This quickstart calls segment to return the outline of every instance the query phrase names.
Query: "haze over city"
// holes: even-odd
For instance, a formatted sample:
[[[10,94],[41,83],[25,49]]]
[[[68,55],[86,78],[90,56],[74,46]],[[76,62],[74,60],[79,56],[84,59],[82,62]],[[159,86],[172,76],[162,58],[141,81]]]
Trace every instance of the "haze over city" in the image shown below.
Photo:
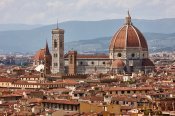
[[[174,0],[0,0],[0,24],[35,24],[51,24],[55,23],[58,18],[58,22],[61,22],[73,20],[83,20],[88,21],[93,20],[116,19],[121,19],[126,16],[127,9],[128,11],[129,9],[131,13],[133,18],[140,19],[151,19],[170,18],[174,18],[175,16],[175,12],[174,14],[175,9]]]

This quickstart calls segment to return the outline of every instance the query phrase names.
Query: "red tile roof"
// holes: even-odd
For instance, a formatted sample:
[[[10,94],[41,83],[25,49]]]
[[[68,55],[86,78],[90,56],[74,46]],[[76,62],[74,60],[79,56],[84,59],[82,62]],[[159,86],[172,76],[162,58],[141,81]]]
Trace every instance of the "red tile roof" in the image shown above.
[[[143,59],[142,64],[144,66],[155,66],[153,62],[149,59]]]
[[[51,103],[62,104],[66,104],[79,105],[79,102],[75,101],[65,100],[43,100],[42,103]]]
[[[19,80],[14,78],[1,77],[0,78],[0,82],[13,82]]]
[[[124,90],[122,91],[133,90],[153,90],[153,87],[106,87],[102,89],[105,91],[121,91]]]
[[[112,62],[112,68],[121,68],[125,66],[125,64],[122,60],[118,59]]]
[[[44,60],[45,49],[40,49],[36,54],[34,57],[34,60]]]

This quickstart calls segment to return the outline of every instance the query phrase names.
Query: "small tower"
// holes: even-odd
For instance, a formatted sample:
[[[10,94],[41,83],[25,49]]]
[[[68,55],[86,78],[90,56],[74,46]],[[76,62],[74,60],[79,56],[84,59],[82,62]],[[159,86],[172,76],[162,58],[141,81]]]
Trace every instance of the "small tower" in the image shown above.
[[[59,29],[58,26],[58,22],[57,24],[57,28],[52,30],[52,73],[55,74],[60,73],[58,74],[63,74],[64,72],[64,31],[63,29]]]
[[[71,74],[76,74],[77,72],[77,64],[76,66],[77,62],[76,64],[77,60],[76,61],[77,57],[77,51],[69,51],[68,54],[68,62],[69,60],[68,73]]]
[[[125,24],[127,25],[131,25],[132,24],[131,19],[131,17],[128,9],[128,15],[125,19]]]
[[[46,40],[45,52],[44,55],[44,73],[46,74],[50,74],[51,72],[50,68],[52,63],[51,64],[52,58],[52,57],[49,51],[48,44]]]

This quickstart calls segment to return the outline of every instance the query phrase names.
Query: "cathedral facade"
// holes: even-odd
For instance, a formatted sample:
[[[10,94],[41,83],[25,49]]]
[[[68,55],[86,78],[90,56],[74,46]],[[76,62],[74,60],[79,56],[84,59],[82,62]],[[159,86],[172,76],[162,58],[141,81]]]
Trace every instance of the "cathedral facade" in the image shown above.
[[[128,73],[144,71],[146,73],[153,71],[154,67],[153,63],[149,58],[148,46],[146,40],[143,35],[132,23],[131,17],[128,11],[128,15],[125,19],[125,22],[123,26],[117,31],[116,32],[112,38],[109,47],[109,54],[80,54],[79,55],[77,51],[69,51],[68,53],[64,54],[64,30],[57,27],[57,28],[52,30],[52,58],[51,73],[56,74],[82,74],[103,73]]]

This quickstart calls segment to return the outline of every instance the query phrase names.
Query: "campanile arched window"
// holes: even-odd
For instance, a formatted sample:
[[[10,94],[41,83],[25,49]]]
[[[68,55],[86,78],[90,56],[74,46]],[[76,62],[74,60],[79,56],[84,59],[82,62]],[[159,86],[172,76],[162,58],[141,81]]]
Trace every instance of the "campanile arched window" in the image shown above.
[[[54,40],[54,48],[57,48],[57,42],[58,41]]]

